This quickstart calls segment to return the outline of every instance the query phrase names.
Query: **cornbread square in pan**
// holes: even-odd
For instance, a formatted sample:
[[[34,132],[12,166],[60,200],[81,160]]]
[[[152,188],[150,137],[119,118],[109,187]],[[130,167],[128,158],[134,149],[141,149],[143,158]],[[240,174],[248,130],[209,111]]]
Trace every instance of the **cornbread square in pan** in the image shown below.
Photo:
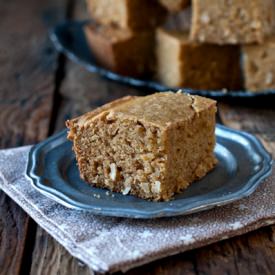
[[[242,47],[242,55],[243,71],[245,86],[246,89],[255,92],[267,90],[275,89],[275,36],[273,36],[260,45],[247,45]]]
[[[77,118],[67,121],[66,125],[69,129],[68,139],[73,141],[73,149],[75,153],[81,177],[86,181],[97,187],[101,187],[125,194],[131,194],[146,199],[158,201],[171,199],[173,195],[188,187],[192,182],[201,178],[215,166],[216,162],[213,151],[215,144],[215,124],[216,102],[206,98],[179,93],[165,92],[142,97],[124,97]]]
[[[159,0],[162,5],[168,10],[171,12],[177,12],[181,11],[190,5],[191,1],[192,0]]]
[[[269,35],[272,31],[275,13],[274,0],[223,0],[193,0],[192,5],[193,13],[192,20],[191,39],[200,42],[205,42],[221,44],[236,44],[259,43],[263,42],[265,37]]]
[[[153,31],[142,31],[136,32],[126,29],[122,29],[115,26],[104,26],[93,23],[90,23],[84,27],[86,38],[89,46],[98,63],[105,68],[123,75],[137,77],[148,77],[152,75],[155,65],[154,51],[155,35]]]
[[[177,31],[159,28],[157,32],[157,43],[156,50],[157,68],[156,70],[158,79],[164,84],[171,87],[186,87],[196,89],[202,89],[217,90],[225,88],[232,90],[237,90],[242,87],[240,61],[240,47],[236,45],[226,45],[202,44],[190,41],[187,32]]]
[[[122,28],[125,28],[133,30],[146,30],[154,28],[162,23],[165,19],[167,11],[159,4],[157,0],[91,0],[86,0],[87,4],[88,11],[93,20],[94,20],[100,24],[107,25],[116,25]]]

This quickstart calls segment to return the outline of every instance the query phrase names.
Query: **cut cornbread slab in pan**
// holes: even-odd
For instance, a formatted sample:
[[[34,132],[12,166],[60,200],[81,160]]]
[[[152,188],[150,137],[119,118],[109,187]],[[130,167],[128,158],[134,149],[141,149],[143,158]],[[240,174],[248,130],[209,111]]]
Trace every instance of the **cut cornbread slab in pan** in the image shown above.
[[[192,182],[201,178],[215,166],[216,162],[213,151],[215,144],[215,124],[216,102],[210,99],[179,93],[164,92],[142,97],[125,97],[72,120],[66,121],[69,129],[68,137],[73,143],[73,149],[76,155],[81,177],[86,181],[97,187],[107,188],[113,191],[135,195],[141,198],[153,200],[169,200],[175,194],[188,187]]]
[[[258,43],[262,43],[267,36],[271,33],[274,26],[275,9],[274,4],[274,0],[227,0],[223,1],[219,0],[192,0],[192,11],[193,9],[191,36],[192,40],[203,42],[222,44],[235,44]]]

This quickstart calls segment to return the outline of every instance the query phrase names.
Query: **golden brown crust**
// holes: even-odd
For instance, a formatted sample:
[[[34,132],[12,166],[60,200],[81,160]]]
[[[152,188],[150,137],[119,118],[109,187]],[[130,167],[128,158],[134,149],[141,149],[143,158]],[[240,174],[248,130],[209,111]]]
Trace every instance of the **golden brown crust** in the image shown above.
[[[89,120],[103,112],[115,107],[116,106],[124,103],[137,97],[133,96],[126,96],[108,103],[89,112],[83,115],[73,119],[69,120],[68,119],[65,123],[66,126],[69,130],[67,138],[72,141],[76,132],[76,128],[82,126]]]
[[[160,127],[169,127],[172,123],[176,123],[178,121],[185,121],[190,119],[197,113],[216,105],[215,101],[207,98],[186,94],[180,91],[179,93],[170,92],[156,93],[145,97],[129,96],[111,102],[81,116],[72,120],[66,122],[67,127],[71,128],[76,126],[80,127],[91,122],[97,115],[101,115],[105,111],[115,113],[120,116],[131,117],[142,122],[147,122]]]

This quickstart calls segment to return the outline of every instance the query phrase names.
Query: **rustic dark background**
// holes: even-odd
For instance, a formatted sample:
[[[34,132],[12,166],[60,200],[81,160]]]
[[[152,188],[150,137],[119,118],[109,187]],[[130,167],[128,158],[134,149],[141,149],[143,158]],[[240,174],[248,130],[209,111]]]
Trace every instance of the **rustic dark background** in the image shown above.
[[[86,18],[84,2],[79,0],[0,0],[0,142],[1,148],[13,147],[22,145],[35,143],[64,128],[64,120],[84,112],[104,103],[128,94],[140,94],[138,90],[114,83],[87,72],[78,65],[72,63],[55,51],[48,37],[48,29],[64,19]],[[6,275],[29,274],[93,274],[89,269],[70,255],[29,217],[9,198],[0,191],[0,274]],[[129,271],[128,274],[259,274],[275,274],[275,226],[269,226],[248,234],[175,256],[163,259],[139,268]],[[219,103],[219,120],[224,124],[231,127],[245,130],[258,136],[263,142],[266,147],[274,156],[275,152],[275,99],[274,104],[267,101],[266,107],[254,108],[241,105],[235,106],[231,103]]]

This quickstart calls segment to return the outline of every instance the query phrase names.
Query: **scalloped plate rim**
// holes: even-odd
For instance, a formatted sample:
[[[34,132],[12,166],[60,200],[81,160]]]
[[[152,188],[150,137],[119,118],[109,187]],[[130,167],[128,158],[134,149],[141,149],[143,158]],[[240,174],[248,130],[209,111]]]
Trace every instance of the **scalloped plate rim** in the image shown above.
[[[43,182],[42,176],[36,174],[35,169],[37,166],[37,156],[43,148],[64,136],[66,130],[65,130],[32,147],[29,154],[29,159],[26,174],[31,180],[33,186],[39,191],[48,197],[67,207],[75,209],[89,211],[95,214],[98,214],[106,216],[111,216],[133,218],[141,218],[145,219],[183,215],[194,213],[204,210],[210,209],[214,207],[224,205],[248,196],[252,194],[263,180],[271,174],[272,166],[272,160],[271,156],[256,137],[248,133],[235,130],[219,125],[217,125],[217,129],[224,131],[229,131],[238,135],[240,135],[246,139],[258,149],[257,153],[261,154],[264,163],[263,168],[252,176],[241,190],[238,190],[238,195],[234,194],[227,195],[222,198],[224,199],[219,201],[215,200],[211,200],[206,203],[199,205],[188,210],[183,210],[179,208],[176,209],[169,205],[161,209],[151,210],[149,211],[137,209],[131,209],[131,210],[119,207],[114,208],[106,206],[102,209],[95,205],[89,205],[78,202],[76,203],[61,192],[52,189],[52,187],[48,188]],[[156,202],[148,202],[152,204]]]

